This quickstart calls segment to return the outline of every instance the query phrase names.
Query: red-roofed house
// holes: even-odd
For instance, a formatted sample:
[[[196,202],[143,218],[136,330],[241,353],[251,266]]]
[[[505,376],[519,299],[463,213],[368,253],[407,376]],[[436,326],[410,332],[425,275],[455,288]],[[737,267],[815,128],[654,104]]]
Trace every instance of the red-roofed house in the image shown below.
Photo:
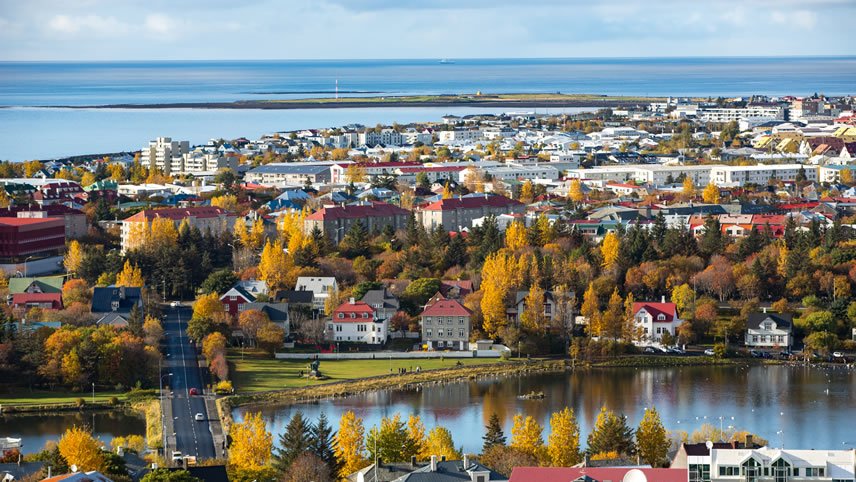
[[[172,220],[177,229],[183,221],[187,220],[191,227],[196,227],[203,233],[209,231],[216,236],[226,230],[232,230],[237,219],[235,214],[218,207],[189,207],[187,208],[147,209],[139,212],[123,221],[121,231],[122,251],[125,252],[138,246],[144,238],[142,234],[151,229],[151,224],[155,218],[166,218]]]
[[[389,225],[395,230],[404,228],[410,215],[410,211],[386,203],[374,201],[367,204],[325,207],[307,216],[304,221],[304,229],[307,234],[312,232],[316,227],[338,244],[354,223],[360,221],[369,233],[382,231],[385,226]]]
[[[388,338],[389,327],[387,319],[380,320],[375,318],[375,312],[371,305],[361,301],[356,301],[352,298],[347,302],[342,304],[334,310],[327,327],[327,336],[330,341],[341,342],[350,342],[374,344],[384,344]]]
[[[425,308],[421,315],[422,335],[423,343],[431,349],[442,348],[450,348],[460,350],[466,350],[469,346],[471,311],[455,299],[437,299]]]
[[[583,467],[579,468],[559,467],[515,467],[508,482],[644,482],[688,482],[688,473],[686,469],[617,467]]]
[[[674,336],[677,328],[683,321],[679,317],[675,303],[666,302],[664,296],[661,302],[634,302],[632,309],[637,328],[640,330],[641,338],[636,344],[643,345],[660,344],[661,340],[663,334],[668,333]]]
[[[439,226],[444,230],[450,232],[457,232],[463,229],[472,227],[472,220],[490,215],[513,214],[521,214],[525,212],[525,205],[517,201],[502,196],[485,194],[476,196],[444,199],[439,200],[421,208],[417,212],[417,216],[425,228],[429,231]]]
[[[12,306],[15,308],[22,308],[26,310],[35,307],[42,309],[57,310],[62,309],[62,293],[16,293],[12,295]]]

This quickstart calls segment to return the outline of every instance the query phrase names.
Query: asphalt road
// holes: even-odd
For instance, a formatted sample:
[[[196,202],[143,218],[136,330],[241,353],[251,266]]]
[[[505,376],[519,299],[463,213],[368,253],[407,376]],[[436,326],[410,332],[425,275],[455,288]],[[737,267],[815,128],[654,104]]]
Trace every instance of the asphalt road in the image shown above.
[[[172,395],[168,401],[171,405],[176,444],[174,449],[185,455],[195,456],[198,460],[216,458],[212,433],[209,427],[209,417],[202,397],[204,384],[197,360],[197,353],[194,345],[186,335],[187,322],[192,314],[189,307],[169,308],[165,309],[166,317],[164,321],[165,341],[165,365],[162,372],[165,384],[169,385]],[[199,413],[203,415],[204,420],[200,421],[195,420],[195,415]],[[190,396],[190,388],[196,388],[198,395]],[[167,453],[167,458],[172,455]]]

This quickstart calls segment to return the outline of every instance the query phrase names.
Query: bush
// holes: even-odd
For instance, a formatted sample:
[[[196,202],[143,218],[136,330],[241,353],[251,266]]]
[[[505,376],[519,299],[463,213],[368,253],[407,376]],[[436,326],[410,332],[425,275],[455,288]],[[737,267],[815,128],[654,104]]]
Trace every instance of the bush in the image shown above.
[[[85,407],[86,402],[85,401],[83,398],[77,398],[75,401],[75,404],[78,409]]]
[[[722,359],[727,358],[728,354],[728,349],[726,343],[718,343],[713,346],[714,356],[717,358]]]
[[[229,394],[234,391],[233,386],[231,382],[227,380],[224,380],[219,382],[215,385],[214,390],[216,394]]]
[[[502,351],[500,354],[500,359],[506,361],[510,359],[511,357],[511,352],[509,351]]]
[[[119,398],[114,396],[109,399],[109,404],[115,406],[119,404]]]

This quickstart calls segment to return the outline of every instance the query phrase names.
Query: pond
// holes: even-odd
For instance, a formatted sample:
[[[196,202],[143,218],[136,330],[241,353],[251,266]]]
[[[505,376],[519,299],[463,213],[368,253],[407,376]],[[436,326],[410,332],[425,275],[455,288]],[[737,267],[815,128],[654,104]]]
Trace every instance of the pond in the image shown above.
[[[112,439],[117,436],[140,435],[145,436],[145,420],[142,416],[131,412],[119,410],[111,411],[100,411],[68,412],[44,414],[40,413],[7,415],[0,416],[0,437],[23,438],[23,453],[32,453],[39,452],[48,441],[58,441],[66,429],[75,426],[84,426],[88,428],[93,428],[94,435],[108,447]]]

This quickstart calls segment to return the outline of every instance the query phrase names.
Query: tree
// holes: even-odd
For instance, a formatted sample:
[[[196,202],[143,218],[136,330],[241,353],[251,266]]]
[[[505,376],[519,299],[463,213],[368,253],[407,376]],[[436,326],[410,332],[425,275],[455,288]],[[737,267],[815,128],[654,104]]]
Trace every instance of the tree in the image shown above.
[[[279,444],[273,457],[273,466],[281,473],[287,473],[295,459],[311,448],[312,444],[311,427],[304,417],[301,411],[297,411],[292,417],[286,428],[285,432],[280,435],[279,440]]]
[[[158,346],[162,337],[164,332],[160,321],[156,316],[147,315],[143,324],[143,330],[145,343],[150,346]]]
[[[277,349],[282,346],[285,338],[285,330],[275,323],[269,321],[262,325],[260,329],[256,332],[256,339],[257,345],[270,355],[274,355]]]
[[[702,193],[702,198],[705,203],[714,204],[718,204],[720,201],[720,193],[719,189],[715,184],[711,182],[705,188]]]
[[[217,207],[233,212],[237,210],[238,200],[236,196],[229,194],[217,196],[211,198],[210,203],[211,207]]]
[[[587,440],[588,452],[592,456],[597,454],[615,451],[619,454],[626,455],[632,455],[636,452],[633,440],[633,430],[627,426],[627,421],[625,415],[617,415],[603,406],[598,416],[594,427]]]
[[[310,427],[310,445],[309,450],[322,461],[326,463],[331,479],[337,475],[341,465],[334,448],[335,442],[335,433],[329,423],[325,413],[321,412],[317,423]]]
[[[202,284],[201,287],[203,293],[225,293],[240,280],[231,269],[226,268],[212,272],[205,280]]]
[[[534,200],[534,188],[531,180],[526,180],[521,187],[520,190],[519,200],[525,204],[531,204]]]
[[[76,239],[69,242],[63,263],[66,270],[70,273],[76,274],[83,262],[85,254],[80,244]],[[5,192],[5,188],[1,190]]]
[[[650,409],[646,408],[642,419],[636,432],[636,443],[639,454],[644,461],[653,467],[662,466],[666,460],[667,454],[671,443],[663,426],[656,408],[652,407]]]
[[[104,469],[105,461],[100,446],[101,444],[94,438],[90,432],[81,427],[73,426],[65,431],[58,444],[59,453],[67,462],[69,466],[74,465],[81,471],[100,471]]]
[[[151,223],[150,234],[146,241],[146,246],[156,247],[171,246],[175,245],[178,240],[178,232],[172,219],[164,217],[155,217]]]
[[[417,456],[420,460],[424,460],[430,457],[431,453],[427,452],[426,437],[426,430],[419,416],[411,414],[407,423],[408,435],[414,445]]]
[[[202,482],[201,480],[195,477],[191,476],[187,470],[172,470],[165,468],[157,468],[148,473],[140,479],[140,482]]]
[[[513,251],[526,247],[528,244],[525,225],[520,221],[514,221],[507,227],[505,234],[505,246],[509,249]]]
[[[804,338],[804,342],[806,350],[809,354],[812,350],[821,354],[821,355],[828,356],[838,345],[839,341],[837,336],[833,333],[826,331],[818,331],[810,334]]]
[[[538,422],[533,417],[529,416],[524,417],[520,414],[516,414],[513,419],[512,436],[510,447],[511,447],[534,456],[537,458],[543,447],[542,428]]]
[[[238,325],[244,333],[252,342],[256,341],[258,332],[264,326],[271,323],[270,319],[266,313],[260,310],[254,309],[242,311],[238,318]]]
[[[270,462],[273,445],[271,434],[266,431],[264,421],[260,412],[247,414],[243,422],[237,423],[232,426],[230,433],[232,440],[229,456],[230,463],[238,469],[251,470],[260,470]]]
[[[489,419],[485,435],[482,437],[484,442],[482,452],[485,453],[492,447],[497,446],[504,446],[506,443],[506,439],[499,418],[496,413],[493,413]]]
[[[686,282],[682,284],[674,287],[671,294],[671,300],[675,305],[682,317],[686,317],[687,311],[691,305],[695,297],[695,294],[692,289]]]
[[[143,287],[145,284],[145,279],[143,278],[141,269],[135,265],[131,265],[130,261],[126,261],[122,271],[117,274],[115,285],[121,287],[121,286],[130,287]]]
[[[605,270],[609,270],[615,267],[617,261],[620,253],[620,241],[617,235],[613,232],[609,232],[604,238],[601,246],[602,264]]]
[[[600,305],[597,293],[595,291],[593,283],[589,283],[583,297],[583,302],[581,306],[580,314],[588,320],[589,334],[593,336],[599,336],[602,329]]]
[[[410,283],[405,289],[402,296],[415,307],[421,307],[435,294],[439,291],[441,283],[439,279],[435,278],[418,278]]]
[[[349,183],[358,183],[365,182],[367,178],[367,173],[366,168],[356,163],[353,163],[348,165],[346,169],[345,176],[345,180]]]
[[[337,457],[341,462],[341,468],[338,475],[343,478],[368,465],[368,461],[365,456],[364,432],[364,428],[362,419],[356,416],[353,411],[347,411],[341,417],[338,431],[334,437],[335,443],[335,452]]]
[[[682,192],[685,197],[691,198],[695,196],[695,187],[692,177],[686,176],[683,182]]]
[[[192,318],[205,318],[212,319],[217,313],[221,313],[225,311],[223,304],[220,302],[218,293],[213,292],[197,297],[193,306],[193,313]]]
[[[545,291],[538,285],[533,283],[524,301],[524,309],[521,315],[521,323],[524,329],[532,333],[545,333],[547,329],[546,318],[544,314],[544,305]]]
[[[416,455],[416,447],[413,441],[409,436],[406,425],[401,419],[400,415],[397,414],[392,417],[383,417],[379,427],[372,427],[366,439],[366,445],[371,459],[379,458],[385,461],[396,462],[409,461],[411,456]]]
[[[90,289],[85,280],[81,279],[71,279],[64,284],[62,290],[62,297],[64,306],[68,307],[75,303],[80,303],[89,304],[91,296],[90,293]]]
[[[258,273],[259,279],[264,280],[267,284],[269,290],[274,291],[278,289],[284,289],[294,284],[291,271],[293,267],[293,260],[285,251],[281,240],[276,240],[274,243],[266,242],[263,249],[258,267]]]
[[[570,181],[569,187],[568,194],[572,201],[578,203],[584,200],[584,195],[581,181],[578,179],[574,179]]]
[[[446,427],[436,426],[429,432],[425,441],[425,454],[435,455],[441,458],[445,456],[447,460],[459,460],[462,456],[461,452],[455,448],[451,433]]]
[[[562,411],[555,412],[551,415],[550,426],[551,433],[548,437],[548,445],[547,450],[552,466],[561,467],[569,467],[581,462],[579,427],[573,411],[566,406]]]
[[[516,467],[538,466],[540,462],[536,456],[512,447],[508,447],[501,445],[495,445],[483,453],[479,458],[480,463],[507,477],[511,474],[512,470]]]
[[[331,475],[331,470],[327,463],[315,454],[310,452],[304,452],[295,458],[288,471],[284,473],[278,482],[332,482],[337,479]]]

